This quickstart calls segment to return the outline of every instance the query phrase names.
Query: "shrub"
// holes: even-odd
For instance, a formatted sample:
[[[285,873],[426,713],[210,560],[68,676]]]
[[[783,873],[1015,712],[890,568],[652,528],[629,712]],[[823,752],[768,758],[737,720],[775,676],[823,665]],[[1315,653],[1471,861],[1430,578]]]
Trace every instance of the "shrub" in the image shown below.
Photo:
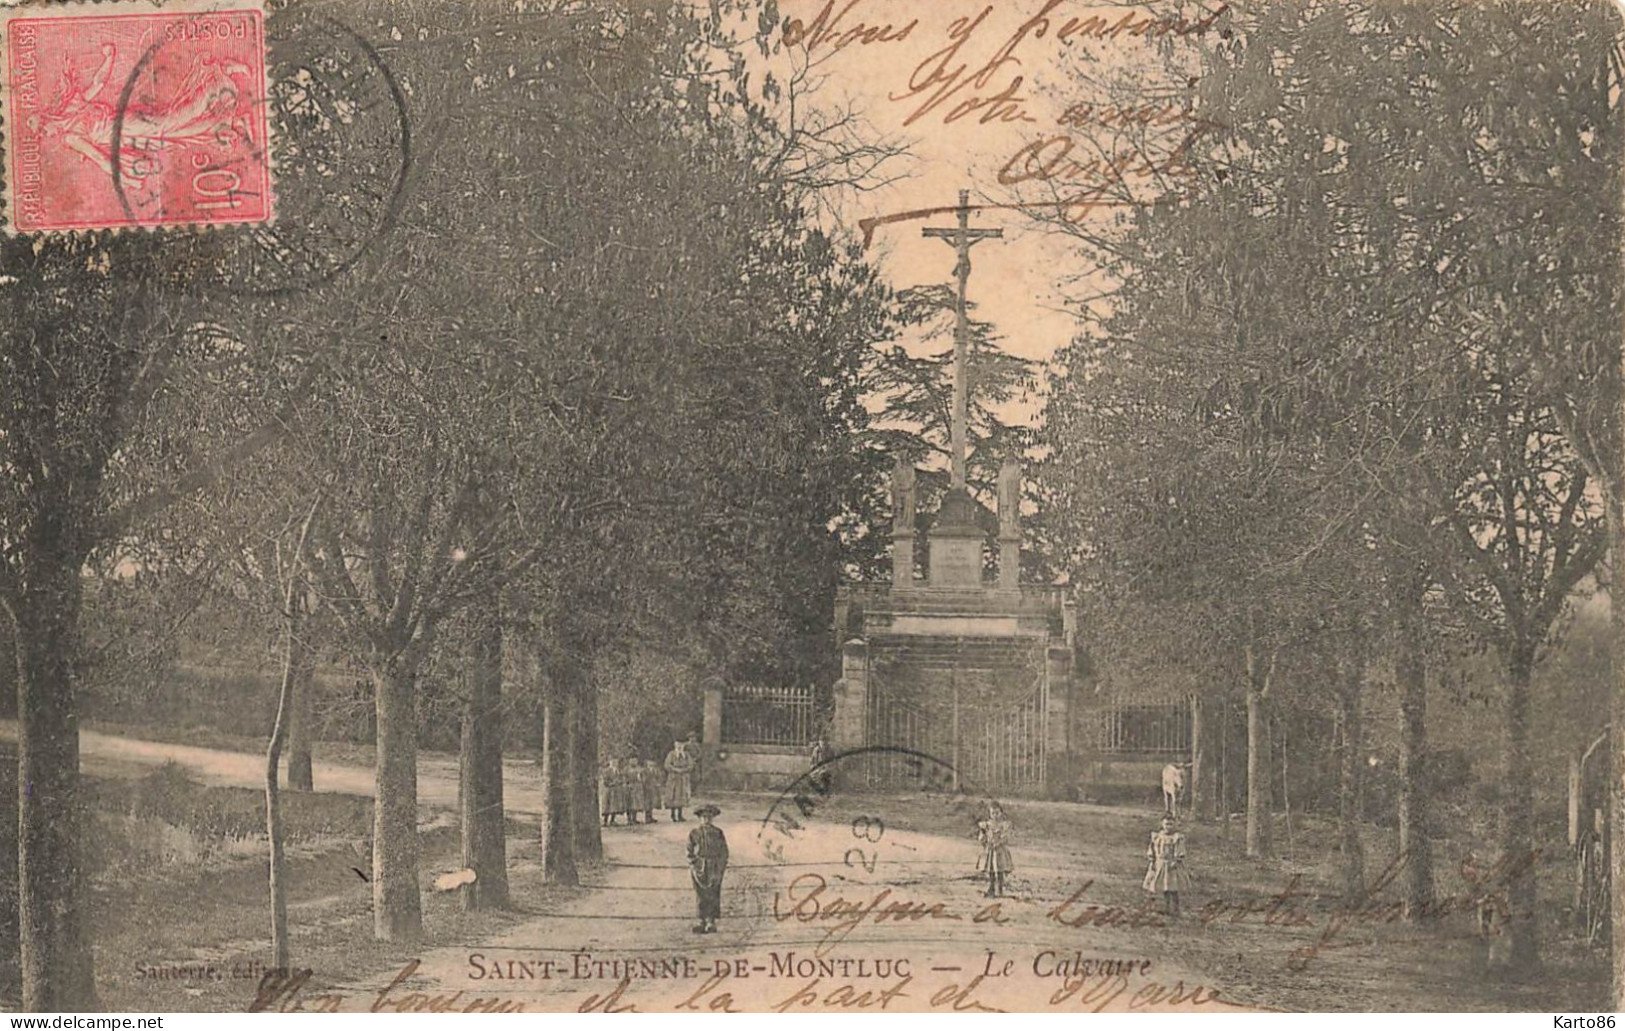
[[[1398,803],[1401,785],[1396,762],[1392,755],[1378,755],[1378,762],[1365,770],[1362,787],[1363,797],[1362,811],[1366,819],[1380,827],[1392,828],[1398,825]]]
[[[1473,779],[1472,759],[1464,750],[1457,748],[1431,750],[1424,761],[1424,775],[1428,791],[1435,798],[1442,800],[1453,797],[1461,797]]]

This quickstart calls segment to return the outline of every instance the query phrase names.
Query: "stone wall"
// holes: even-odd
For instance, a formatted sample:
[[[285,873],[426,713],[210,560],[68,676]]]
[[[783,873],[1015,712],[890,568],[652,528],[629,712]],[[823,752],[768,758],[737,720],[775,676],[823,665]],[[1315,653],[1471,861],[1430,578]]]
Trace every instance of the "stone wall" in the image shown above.
[[[697,789],[702,792],[713,791],[776,793],[783,791],[811,767],[807,749],[793,746],[729,745],[723,744],[708,756]]]

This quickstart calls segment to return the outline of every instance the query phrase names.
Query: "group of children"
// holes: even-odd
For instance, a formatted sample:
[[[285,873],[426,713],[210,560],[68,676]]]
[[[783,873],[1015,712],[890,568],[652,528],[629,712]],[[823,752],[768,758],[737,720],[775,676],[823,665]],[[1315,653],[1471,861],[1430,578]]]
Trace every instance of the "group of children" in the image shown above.
[[[603,826],[615,825],[617,817],[625,816],[627,824],[653,823],[656,808],[664,808],[671,822],[686,822],[684,811],[691,799],[693,774],[697,760],[692,742],[676,741],[662,764],[632,756],[621,759],[610,759],[599,771],[599,793]]]
[[[1184,834],[1178,830],[1174,816],[1166,811],[1157,830],[1152,832],[1147,851],[1147,869],[1142,881],[1142,889],[1153,897],[1162,895],[1162,913],[1171,916],[1179,916],[1179,897],[1181,891],[1190,891],[1191,879],[1187,867],[1186,843]],[[998,802],[990,800],[985,804],[985,815],[977,821],[977,839],[983,850],[978,866],[978,873],[985,873],[988,883],[986,895],[993,898],[1003,897],[1007,877],[1012,870],[1010,843],[1013,833],[1013,826]]]

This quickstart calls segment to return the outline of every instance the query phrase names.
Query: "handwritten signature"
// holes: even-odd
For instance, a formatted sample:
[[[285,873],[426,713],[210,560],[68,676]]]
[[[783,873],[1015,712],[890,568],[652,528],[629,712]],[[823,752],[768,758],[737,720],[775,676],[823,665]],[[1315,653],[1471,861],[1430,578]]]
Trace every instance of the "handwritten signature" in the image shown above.
[[[782,39],[785,44],[792,47],[805,46],[809,53],[824,47],[837,51],[855,45],[862,46],[906,40],[917,26],[919,19],[914,19],[899,27],[889,23],[871,25],[863,22],[842,24],[845,19],[863,0],[848,0],[837,12],[835,0],[826,0],[825,5],[810,23],[794,18],[787,19],[783,28]]]
[[[939,921],[961,921],[965,917],[952,911],[944,901],[921,902],[895,896],[891,888],[882,889],[866,900],[848,899],[839,895],[827,897],[828,883],[822,875],[810,872],[799,875],[781,892],[775,892],[773,902],[774,919],[781,923],[793,921],[807,924],[828,923],[817,950],[821,955],[864,923]]]
[[[940,112],[942,125],[974,117],[975,124],[1036,122],[1023,87],[1027,84],[1018,52],[1028,40],[1048,40],[1069,48],[1076,41],[1104,42],[1124,38],[1146,40],[1207,34],[1230,7],[1225,2],[1201,18],[1156,14],[1142,10],[1116,14],[1091,13],[1060,18],[1054,14],[1066,0],[1050,0],[1012,33],[983,61],[962,56],[974,47],[995,7],[989,3],[977,13],[958,16],[947,25],[945,44],[915,65],[904,87],[890,94],[890,100],[912,107],[903,124],[907,126]],[[865,0],[828,0],[811,21],[788,17],[783,24],[781,39],[788,47],[803,47],[809,53],[901,43],[914,36],[920,25],[918,17],[903,23],[862,19],[854,14]]]
[[[1337,905],[1322,914],[1308,908],[1307,901],[1314,897],[1298,889],[1303,878],[1295,874],[1281,891],[1267,898],[1236,901],[1216,898],[1206,903],[1197,914],[1203,927],[1222,921],[1237,925],[1256,917],[1267,927],[1306,928],[1319,932],[1313,941],[1292,951],[1287,960],[1287,969],[1300,973],[1325,952],[1340,945],[1339,938],[1352,927],[1395,924],[1407,915],[1404,902],[1383,897],[1404,869],[1409,855],[1403,851],[1388,864],[1358,899]],[[1539,850],[1524,855],[1504,857],[1485,870],[1463,864],[1461,873],[1468,886],[1464,892],[1436,897],[1419,906],[1413,915],[1423,919],[1439,919],[1458,911],[1475,910],[1503,919],[1510,915],[1509,886],[1527,873],[1539,859]]]
[[[884,1011],[901,1000],[924,1000],[928,1009],[958,1012],[1004,1012],[981,995],[992,983],[986,975],[978,974],[966,981],[949,981],[928,992],[922,991],[912,975],[879,982],[826,981],[818,976],[798,984],[788,993],[762,1008],[773,1012],[851,1010]],[[1158,1007],[1238,1007],[1243,1005],[1220,997],[1219,991],[1200,983],[1187,987],[1183,979],[1169,983],[1159,980],[1116,974],[1069,978],[1043,1001],[1051,1008],[1078,1008],[1101,1012],[1120,1000],[1127,1011]],[[673,1005],[667,1000],[645,1000],[643,1004],[683,1012],[737,1013],[735,991],[726,973],[718,971]],[[578,1005],[578,1012],[643,1012],[631,995],[632,980],[626,977],[607,993],[591,993]]]
[[[913,67],[904,87],[889,94],[890,100],[910,107],[903,123],[906,127],[938,115],[945,126],[968,119],[979,125],[1036,122],[1025,90],[1027,81],[1019,51],[1031,40],[1047,40],[1066,47],[1083,40],[1101,42],[1125,38],[1148,40],[1206,34],[1229,9],[1227,2],[1197,20],[1177,15],[1159,15],[1141,10],[1117,14],[1090,13],[1062,18],[1055,14],[1065,0],[1048,0],[1041,9],[1026,20],[983,60],[965,56],[975,50],[995,5],[989,4],[976,13],[957,16],[947,26],[945,43]],[[781,36],[788,46],[804,46],[809,53],[823,47],[835,52],[848,47],[899,43],[909,39],[919,27],[918,18],[903,24],[848,20],[862,0],[848,0],[837,9],[835,0],[829,0],[811,22],[787,18]]]
[[[442,994],[400,991],[401,987],[419,970],[420,960],[414,959],[403,966],[390,982],[367,1003],[366,1012],[500,1013],[524,1012],[524,1003],[492,996],[473,995],[463,990]],[[334,992],[310,991],[311,969],[271,969],[260,981],[256,995],[248,1007],[248,1012],[352,1012],[344,995]]]

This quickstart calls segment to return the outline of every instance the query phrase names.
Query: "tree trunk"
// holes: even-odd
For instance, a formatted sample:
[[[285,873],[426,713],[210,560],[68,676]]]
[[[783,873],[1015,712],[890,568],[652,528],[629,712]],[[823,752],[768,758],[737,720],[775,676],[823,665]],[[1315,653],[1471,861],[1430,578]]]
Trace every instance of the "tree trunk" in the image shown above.
[[[509,902],[506,856],[503,769],[503,715],[502,706],[503,638],[500,607],[494,595],[474,611],[475,631],[463,718],[460,760],[460,795],[463,867],[473,871],[476,879],[461,889],[464,910],[504,909]]]
[[[287,783],[290,790],[309,792],[314,790],[312,756],[312,709],[316,653],[306,633],[301,632],[293,642],[293,677],[289,702],[289,717],[287,727]],[[295,604],[303,614],[304,601],[296,600]],[[302,629],[306,621],[301,620]]]
[[[1189,795],[1188,800],[1189,815],[1192,820],[1200,820],[1203,815],[1203,807],[1208,801],[1209,793],[1203,783],[1205,768],[1205,735],[1203,703],[1201,697],[1193,695],[1190,702],[1191,710],[1191,729]]]
[[[556,662],[549,677],[544,705],[543,755],[542,759],[544,811],[541,823],[542,865],[544,882],[576,886],[579,881],[574,845],[575,831],[573,820],[571,773],[573,726],[576,708],[572,703],[577,686],[575,672]]]
[[[421,934],[421,905],[417,875],[418,856],[417,755],[415,700],[415,664],[399,654],[382,659],[374,674],[376,698],[376,788],[372,878],[376,938],[385,941],[411,942]]]
[[[1230,699],[1226,697],[1221,700],[1220,718],[1218,722],[1219,734],[1219,764],[1216,795],[1221,840],[1227,842],[1232,809],[1231,802],[1231,785],[1228,758],[1228,744],[1231,732],[1231,712]]]
[[[1567,762],[1566,792],[1567,800],[1566,822],[1567,826],[1566,837],[1567,843],[1572,849],[1579,844],[1581,837],[1581,814],[1583,806],[1583,780],[1580,757],[1575,755],[1569,755]]]
[[[1289,762],[1289,718],[1282,718],[1277,721],[1281,729],[1281,748],[1282,798],[1289,857],[1295,853],[1293,814],[1291,804],[1291,774]]]
[[[1405,914],[1415,920],[1430,912],[1435,892],[1433,874],[1429,787],[1426,782],[1427,733],[1426,728],[1427,695],[1421,599],[1425,585],[1413,584],[1401,589],[1396,666],[1400,727],[1400,787],[1398,804],[1399,848],[1403,866],[1401,886]]]
[[[81,849],[88,828],[79,775],[79,735],[75,665],[78,655],[78,617],[80,610],[80,560],[54,539],[35,546],[44,553],[30,563],[28,586],[13,608],[18,676],[19,912],[23,1010],[30,1011],[90,1011],[98,1008],[85,907],[88,900],[88,874]]]
[[[1625,483],[1617,474],[1607,481],[1607,514],[1610,536],[1609,583],[1611,635],[1609,649],[1612,680],[1609,762],[1611,788],[1608,813],[1610,839],[1608,884],[1611,910],[1612,1011],[1625,1012],[1625,891],[1621,887],[1625,882],[1625,603],[1619,599],[1622,566],[1625,562]],[[1625,420],[1619,420],[1619,430],[1625,433]]]
[[[1352,904],[1365,899],[1365,874],[1364,853],[1360,833],[1362,784],[1364,765],[1363,714],[1361,700],[1364,671],[1363,655],[1357,655],[1350,663],[1338,696],[1340,725],[1342,730],[1339,770],[1339,833],[1342,862],[1342,888],[1345,898]]]
[[[1250,645],[1247,649],[1248,679],[1246,701],[1248,751],[1247,758],[1247,800],[1245,854],[1252,858],[1266,857],[1272,853],[1270,732],[1268,705],[1268,674],[1261,670],[1255,649]]]
[[[9,618],[0,618],[0,719],[12,719],[16,717],[19,692],[17,681],[19,658],[16,651],[14,628]]]
[[[1535,864],[1529,861],[1533,854],[1533,775],[1530,748],[1530,699],[1534,647],[1519,645],[1507,665],[1507,690],[1502,859],[1510,876],[1506,885],[1509,905],[1510,963],[1519,973],[1531,971],[1538,957]]]
[[[578,864],[598,862],[602,859],[601,812],[597,771],[599,766],[598,743],[597,686],[588,679],[577,685],[571,768],[573,773],[574,852]]]
[[[297,652],[301,649],[303,604],[291,597],[295,592],[290,589],[285,614],[283,667],[276,714],[267,750],[265,776],[266,821],[269,859],[269,887],[271,911],[272,967],[284,971],[290,968],[290,949],[288,939],[287,900],[284,865],[284,833],[279,793],[281,756],[284,744],[290,737],[299,676]],[[294,776],[290,767],[289,780]]]

